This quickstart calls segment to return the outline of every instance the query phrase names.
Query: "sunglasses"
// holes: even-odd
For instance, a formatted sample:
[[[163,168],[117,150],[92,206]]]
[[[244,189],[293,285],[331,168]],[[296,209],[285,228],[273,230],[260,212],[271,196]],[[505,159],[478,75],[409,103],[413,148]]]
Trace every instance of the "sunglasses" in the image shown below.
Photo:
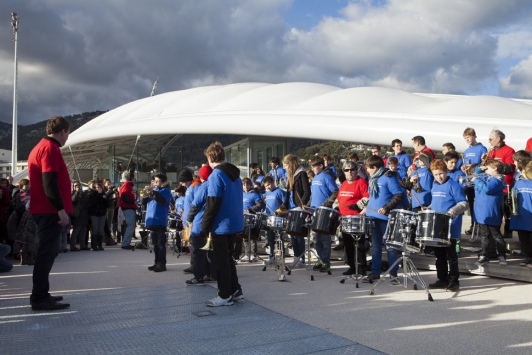
[[[343,169],[344,172],[352,172],[350,171],[354,172],[358,170],[357,169],[353,169],[355,168],[351,169]]]

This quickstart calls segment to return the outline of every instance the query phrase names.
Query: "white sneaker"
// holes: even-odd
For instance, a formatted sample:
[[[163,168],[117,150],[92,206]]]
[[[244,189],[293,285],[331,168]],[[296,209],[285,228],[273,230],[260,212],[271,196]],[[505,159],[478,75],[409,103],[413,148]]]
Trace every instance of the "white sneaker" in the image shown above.
[[[243,257],[239,260],[242,261],[249,261],[249,256],[248,257],[247,255]]]
[[[252,255],[251,260],[253,262],[257,261],[257,259],[254,255],[253,257]]]
[[[210,300],[205,302],[206,306],[212,307],[229,306],[233,305],[233,298],[232,296],[228,297],[230,298],[224,299],[219,296],[218,296]]]
[[[499,256],[499,265],[508,265],[508,264],[504,256]]]

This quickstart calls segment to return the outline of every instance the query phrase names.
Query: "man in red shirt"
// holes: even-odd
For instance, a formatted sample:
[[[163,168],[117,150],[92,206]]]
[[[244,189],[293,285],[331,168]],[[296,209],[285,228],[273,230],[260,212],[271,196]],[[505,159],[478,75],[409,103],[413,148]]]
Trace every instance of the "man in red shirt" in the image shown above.
[[[532,153],[532,138],[528,139],[525,149],[525,151]]]
[[[336,199],[339,204],[339,211],[341,216],[346,216],[359,215],[360,211],[364,208],[369,198],[368,188],[368,184],[364,179],[359,177],[357,173],[358,167],[356,163],[351,161],[346,161],[343,166],[343,172],[345,173],[346,179],[340,187]],[[354,255],[355,251],[354,240],[350,234],[342,233],[343,237],[347,260],[349,267],[342,275],[353,275],[355,272],[355,264]],[[357,250],[358,255],[357,258],[361,266],[359,270],[360,275],[365,276],[367,264],[366,261],[366,255],[364,247],[365,239],[364,235],[361,235],[358,242],[359,246]]]
[[[122,210],[123,214],[125,218],[126,226],[125,233],[124,231],[123,236],[121,248],[123,249],[130,250],[134,248],[131,245],[131,241],[134,235],[135,231],[135,218],[137,206],[136,203],[136,197],[134,189],[135,177],[134,172],[132,171],[126,175],[126,180],[120,188],[119,191],[119,196],[118,205]]]
[[[510,230],[510,217],[511,213],[509,204],[508,203],[508,189],[512,184],[515,168],[512,157],[515,152],[514,149],[506,145],[504,141],[505,137],[504,133],[498,130],[492,130],[489,137],[489,141],[491,148],[487,154],[487,160],[497,160],[504,164],[501,173],[505,175],[505,181],[507,186],[504,189],[503,200],[504,230],[504,238],[512,238],[512,233]]]
[[[62,296],[50,296],[49,291],[49,274],[59,250],[59,240],[62,227],[70,223],[68,214],[72,212],[71,185],[69,174],[60,149],[66,142],[70,133],[70,122],[61,116],[55,116],[48,120],[46,128],[47,137],[43,138],[33,149],[28,158],[28,172],[31,183],[31,200],[29,212],[37,225],[37,231],[39,243],[36,254],[33,272],[33,287],[30,299],[32,310],[57,310],[67,308],[71,305],[57,302],[63,300]]]
[[[412,143],[413,147],[416,152],[412,160],[414,163],[419,156],[422,152],[423,152],[432,157],[431,161],[436,159],[436,156],[434,152],[429,148],[426,145],[424,137],[420,136],[416,136],[412,138]],[[412,164],[412,169],[415,169],[415,164]]]

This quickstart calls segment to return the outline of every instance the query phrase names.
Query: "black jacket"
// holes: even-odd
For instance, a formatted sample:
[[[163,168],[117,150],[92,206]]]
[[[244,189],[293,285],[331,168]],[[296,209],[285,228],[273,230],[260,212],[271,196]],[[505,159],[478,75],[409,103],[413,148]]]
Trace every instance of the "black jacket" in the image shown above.
[[[96,216],[100,217],[106,215],[108,205],[108,201],[106,197],[104,199],[105,193],[101,193],[101,194],[94,190],[92,190],[89,194],[89,214],[92,216]]]
[[[308,205],[311,196],[311,192],[309,180],[306,171],[302,170],[295,175],[294,179],[293,198],[294,204],[298,207],[302,207],[302,205]],[[284,202],[284,206],[288,208],[291,190],[291,189],[288,183]]]

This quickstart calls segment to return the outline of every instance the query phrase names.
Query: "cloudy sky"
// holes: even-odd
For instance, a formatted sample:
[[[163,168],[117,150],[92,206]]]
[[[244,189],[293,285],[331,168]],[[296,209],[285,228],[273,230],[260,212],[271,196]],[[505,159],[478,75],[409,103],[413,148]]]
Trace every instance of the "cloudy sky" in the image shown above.
[[[44,120],[53,115],[66,115],[97,110],[107,110],[149,95],[154,81],[159,76],[158,93],[206,85],[254,81],[274,83],[296,81],[319,82],[341,87],[380,86],[415,92],[444,93],[532,98],[532,1],[523,0],[170,0],[0,0],[0,121],[11,122],[12,112],[14,49],[10,12],[19,13],[19,124],[27,124]]]

